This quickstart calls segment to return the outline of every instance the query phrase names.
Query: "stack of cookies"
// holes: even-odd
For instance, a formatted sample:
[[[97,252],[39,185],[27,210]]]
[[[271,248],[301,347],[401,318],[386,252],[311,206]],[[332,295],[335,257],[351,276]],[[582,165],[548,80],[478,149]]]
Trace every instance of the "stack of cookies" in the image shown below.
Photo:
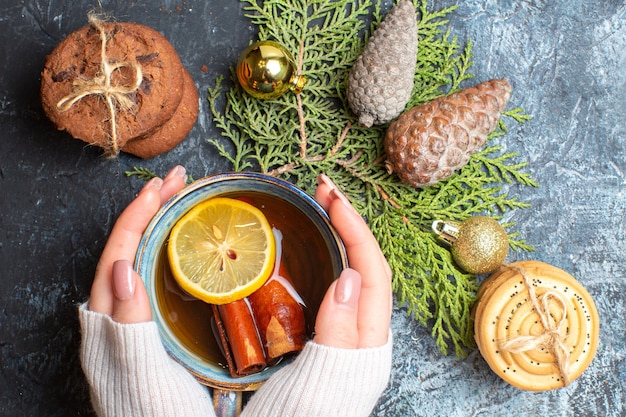
[[[482,283],[477,294],[478,300],[473,309],[476,342],[481,354],[493,371],[505,381],[518,388],[533,391],[544,391],[563,387],[568,385],[586,370],[594,358],[598,344],[600,321],[594,301],[582,284],[564,270],[540,261],[526,260],[504,265]]]
[[[183,140],[195,124],[199,108],[199,96],[193,80],[182,64],[176,51],[166,38],[151,28],[135,23],[102,22],[96,17],[90,15],[90,24],[72,33],[60,43],[47,58],[42,74],[41,97],[45,113],[60,130],[66,130],[72,137],[103,148],[108,156],[116,156],[121,150],[143,158],[150,158],[170,150]]]

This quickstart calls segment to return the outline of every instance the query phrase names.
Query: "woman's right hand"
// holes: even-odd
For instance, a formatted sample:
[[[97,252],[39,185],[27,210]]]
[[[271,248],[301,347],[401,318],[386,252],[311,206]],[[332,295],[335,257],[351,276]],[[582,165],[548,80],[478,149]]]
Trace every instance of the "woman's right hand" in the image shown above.
[[[186,178],[186,170],[181,166],[176,166],[164,179],[154,178],[145,185],[136,197],[123,212],[118,219],[108,239],[97,267],[89,301],[89,310],[108,315],[118,322],[123,323],[134,323],[150,321],[152,316],[149,301],[143,282],[137,273],[133,269],[133,263],[142,234],[152,218],[166,201],[185,186]]]
[[[314,341],[319,344],[341,348],[367,348],[383,346],[388,340],[392,309],[391,270],[375,238],[364,220],[352,206],[347,198],[343,195],[326,175],[320,174],[318,178],[318,187],[315,194],[315,198],[330,216],[331,222],[344,242],[350,267],[342,272],[339,278],[331,284],[322,302],[316,320]]]

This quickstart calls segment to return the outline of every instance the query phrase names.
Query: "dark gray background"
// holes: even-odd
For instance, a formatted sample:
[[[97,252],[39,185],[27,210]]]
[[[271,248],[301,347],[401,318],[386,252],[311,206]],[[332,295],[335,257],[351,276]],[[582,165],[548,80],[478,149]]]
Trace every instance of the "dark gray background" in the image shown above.
[[[626,110],[626,6],[624,1],[578,0],[460,1],[458,9],[449,16],[451,33],[463,44],[469,39],[474,42],[474,77],[466,86],[495,77],[507,77],[515,87],[509,107],[522,106],[534,119],[515,127],[499,141],[510,151],[518,151],[541,188],[513,187],[508,191],[533,206],[506,216],[537,250],[533,253],[512,253],[508,260],[537,259],[565,269],[579,279],[596,300],[602,323],[598,354],[587,372],[568,388],[544,393],[527,393],[511,387],[494,375],[476,351],[464,359],[442,356],[427,331],[408,318],[401,307],[395,310],[392,326],[395,338],[393,379],[375,411],[374,416],[481,416],[508,415],[531,416],[624,416],[626,365],[625,198],[626,132],[623,121]],[[65,35],[86,24],[86,12],[98,3],[75,1],[0,0],[0,257],[0,416],[90,416],[88,395],[77,358],[79,339],[76,306],[87,298],[97,260],[115,219],[144,183],[123,173],[139,165],[162,175],[179,162],[196,178],[230,168],[206,141],[220,134],[212,125],[205,92],[219,74],[225,75],[256,30],[243,16],[238,1],[103,1],[101,5],[119,21],[136,21],[161,31],[178,51],[201,93],[201,108],[197,124],[183,144],[171,152],[145,162],[124,154],[118,160],[103,159],[101,152],[56,130],[42,113],[39,98],[39,76],[46,56]],[[456,2],[448,0],[432,2],[431,7],[441,8]]]

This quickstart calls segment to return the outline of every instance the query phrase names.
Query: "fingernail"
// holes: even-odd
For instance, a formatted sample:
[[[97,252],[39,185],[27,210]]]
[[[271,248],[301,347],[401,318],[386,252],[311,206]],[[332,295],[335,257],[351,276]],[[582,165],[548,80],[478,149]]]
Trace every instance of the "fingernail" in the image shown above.
[[[143,189],[154,188],[158,190],[160,190],[163,184],[163,180],[159,177],[155,177],[151,179],[144,185]]]
[[[135,276],[131,262],[127,260],[119,260],[114,262],[112,271],[113,279],[113,289],[115,297],[120,300],[126,300],[133,297],[135,289]]]
[[[360,216],[360,215],[357,211],[352,205],[348,198],[336,188],[331,190],[329,194],[333,199],[338,200],[339,200],[354,213]]]
[[[355,214],[360,215],[352,205],[346,196],[341,192],[339,190],[329,177],[324,174],[319,174],[317,178],[318,185],[324,184],[330,188],[329,196],[333,199],[339,200],[345,205],[351,209]]]
[[[179,165],[177,165],[165,176],[164,181],[167,181],[172,178],[176,176],[177,176],[186,180],[186,170],[183,166]]]
[[[356,308],[360,292],[361,281],[361,277],[359,273],[353,269],[347,268],[340,274],[335,287],[334,298],[337,303],[346,305],[353,308]]]
[[[331,190],[336,189],[336,187],[332,180],[324,174],[319,174],[317,178],[317,181],[318,185],[324,184],[328,186]]]

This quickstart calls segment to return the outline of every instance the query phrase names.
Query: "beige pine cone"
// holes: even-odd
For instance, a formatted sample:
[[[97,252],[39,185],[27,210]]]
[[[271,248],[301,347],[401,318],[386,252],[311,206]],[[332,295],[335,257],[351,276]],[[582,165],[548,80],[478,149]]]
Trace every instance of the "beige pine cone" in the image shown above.
[[[359,119],[359,124],[365,127],[384,124],[401,114],[410,98],[414,84],[414,79],[417,56],[418,39],[416,13],[413,3],[408,0],[403,0],[393,7],[372,35],[362,53],[357,59],[350,72],[347,85],[347,97],[350,107]]]
[[[481,149],[486,142],[488,135],[496,128],[501,112],[505,109],[513,89],[506,79],[483,82],[474,87],[415,106],[403,114],[389,126],[384,143],[387,159],[387,167],[390,172],[394,172],[404,182],[414,187],[427,187],[447,178],[467,164],[471,155]]]

